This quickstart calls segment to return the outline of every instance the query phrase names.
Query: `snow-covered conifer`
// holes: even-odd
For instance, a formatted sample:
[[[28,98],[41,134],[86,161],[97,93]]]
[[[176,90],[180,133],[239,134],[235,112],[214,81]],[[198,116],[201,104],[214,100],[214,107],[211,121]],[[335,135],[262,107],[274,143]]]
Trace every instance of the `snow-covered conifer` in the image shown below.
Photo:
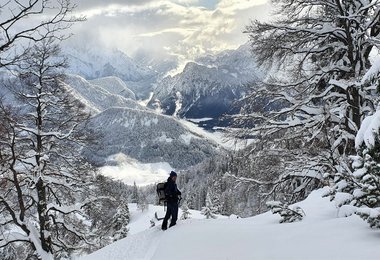
[[[145,194],[143,193],[139,193],[137,205],[137,208],[143,212],[149,208],[149,205]]]
[[[138,205],[139,201],[139,195],[138,188],[136,184],[136,182],[134,182],[132,193],[131,199],[131,203],[137,203]]]
[[[347,194],[348,201],[344,204],[349,204],[357,207],[357,214],[369,223],[371,227],[380,228],[380,140],[379,136],[380,126],[380,111],[378,111],[373,115],[369,116],[364,120],[356,138],[356,146],[358,150],[358,155],[353,157],[353,165],[354,171],[351,179],[345,181],[350,183],[345,185],[352,187]]]
[[[187,203],[184,203],[181,208],[182,210],[181,220],[191,219],[189,218],[191,218],[191,214],[189,210],[189,206],[188,208]]]
[[[114,222],[112,226],[113,230],[114,230],[113,239],[115,241],[122,239],[126,237],[128,233],[128,226],[130,218],[129,210],[127,202],[122,202],[118,207],[116,211],[116,213],[114,217]]]
[[[216,210],[211,201],[209,194],[207,194],[206,199],[206,206],[202,208],[201,213],[203,215],[208,219],[212,218],[215,219],[218,217],[215,215]]]

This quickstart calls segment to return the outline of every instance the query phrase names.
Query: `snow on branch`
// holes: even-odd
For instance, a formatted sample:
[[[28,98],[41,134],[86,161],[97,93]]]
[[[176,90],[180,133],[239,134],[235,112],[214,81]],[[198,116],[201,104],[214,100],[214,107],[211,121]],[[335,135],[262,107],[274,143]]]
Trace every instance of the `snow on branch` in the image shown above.
[[[290,223],[298,221],[301,221],[306,214],[305,213],[300,206],[295,206],[291,207],[278,201],[270,201],[266,203],[268,204],[267,205],[271,210],[273,214],[279,214],[281,217],[280,223]]]
[[[379,140],[380,118],[380,110],[378,110],[375,114],[371,116],[367,116],[363,121],[361,126],[357,134],[355,141],[355,145],[356,149],[361,149],[359,148],[363,145],[371,149],[375,146],[375,142]]]

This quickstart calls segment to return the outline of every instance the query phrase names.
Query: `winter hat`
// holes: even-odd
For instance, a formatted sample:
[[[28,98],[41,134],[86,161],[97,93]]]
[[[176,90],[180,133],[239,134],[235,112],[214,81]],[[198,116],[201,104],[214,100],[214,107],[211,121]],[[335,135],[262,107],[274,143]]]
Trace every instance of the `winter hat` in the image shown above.
[[[170,172],[170,177],[178,176],[177,175],[177,173],[173,171]]]

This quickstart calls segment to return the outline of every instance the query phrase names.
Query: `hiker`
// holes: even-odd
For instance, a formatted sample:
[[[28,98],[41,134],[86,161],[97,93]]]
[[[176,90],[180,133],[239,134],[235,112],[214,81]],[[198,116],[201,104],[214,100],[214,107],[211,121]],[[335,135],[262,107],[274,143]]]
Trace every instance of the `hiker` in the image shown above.
[[[171,222],[169,227],[176,225],[177,217],[178,217],[179,197],[181,193],[178,189],[176,183],[177,175],[178,174],[173,171],[171,171],[170,175],[167,181],[167,184],[165,188],[165,194],[167,202],[167,211],[162,224],[162,230],[166,230],[169,218],[171,217]]]

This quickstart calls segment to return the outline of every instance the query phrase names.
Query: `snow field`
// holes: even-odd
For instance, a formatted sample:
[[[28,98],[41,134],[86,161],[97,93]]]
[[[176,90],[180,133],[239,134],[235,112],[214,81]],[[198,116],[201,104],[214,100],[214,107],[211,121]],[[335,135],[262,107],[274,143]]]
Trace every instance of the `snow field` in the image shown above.
[[[380,248],[378,244],[380,240],[380,231],[370,229],[366,223],[356,216],[340,219],[334,203],[330,202],[328,198],[322,198],[323,190],[314,191],[305,201],[296,204],[302,207],[306,214],[304,221],[287,224],[278,224],[279,216],[267,213],[250,218],[242,219],[219,217],[215,219],[206,219],[196,211],[191,211],[192,215],[190,220],[180,220],[176,226],[164,232],[160,230],[159,224],[150,229],[149,221],[157,210],[159,215],[163,214],[162,207],[152,206],[145,213],[138,212],[135,205],[130,205],[131,214],[130,235],[126,238],[104,248],[88,256],[82,258],[81,260],[126,259],[182,259],[186,260],[199,259],[211,260],[215,259],[293,260],[374,260],[380,258]]]

